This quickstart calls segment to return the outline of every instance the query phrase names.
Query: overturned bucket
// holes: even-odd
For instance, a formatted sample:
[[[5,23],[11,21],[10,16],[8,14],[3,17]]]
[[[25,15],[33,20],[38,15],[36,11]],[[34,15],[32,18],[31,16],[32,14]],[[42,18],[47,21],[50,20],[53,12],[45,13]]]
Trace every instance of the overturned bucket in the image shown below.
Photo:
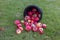
[[[32,9],[36,9],[36,12],[38,12],[38,14],[36,13],[32,13],[32,16],[34,14],[38,15],[39,20],[36,22],[39,22],[42,18],[42,14],[43,14],[42,10],[38,7],[34,5],[31,5],[27,6],[24,10],[24,17],[27,16],[28,16],[28,12],[34,10]]]

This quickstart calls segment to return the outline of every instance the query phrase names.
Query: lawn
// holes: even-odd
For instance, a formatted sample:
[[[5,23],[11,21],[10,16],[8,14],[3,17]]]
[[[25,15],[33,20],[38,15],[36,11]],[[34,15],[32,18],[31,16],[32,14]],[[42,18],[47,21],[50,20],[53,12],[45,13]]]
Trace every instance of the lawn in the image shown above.
[[[4,27],[6,29],[4,31],[0,31],[0,40],[60,40],[60,0],[0,0],[0,27]],[[47,24],[47,29],[44,29],[44,34],[42,35],[38,34],[40,33],[29,31],[31,32],[26,32],[25,30],[20,34],[18,35],[15,33],[16,27],[14,24],[14,20],[19,19],[19,20],[23,20],[23,12],[25,7],[29,5],[31,5],[31,4],[35,5],[41,8],[43,12],[43,17],[41,21],[41,22]],[[24,27],[24,26],[23,25],[23,27]]]

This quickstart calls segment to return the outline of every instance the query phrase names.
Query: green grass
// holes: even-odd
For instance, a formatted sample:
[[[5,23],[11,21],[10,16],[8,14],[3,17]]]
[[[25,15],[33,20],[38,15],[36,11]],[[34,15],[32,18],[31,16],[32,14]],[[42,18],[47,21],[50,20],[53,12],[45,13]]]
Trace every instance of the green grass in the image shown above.
[[[4,27],[6,29],[4,31],[0,31],[0,40],[60,40],[60,0],[0,0],[0,27]],[[30,32],[23,31],[21,34],[17,35],[16,36],[16,32],[15,34],[16,27],[13,22],[15,22],[13,21],[17,19],[22,20],[23,18],[23,12],[25,7],[29,5],[32,5],[30,4],[36,5],[42,9],[43,11],[43,17],[41,21],[42,21],[42,22],[47,24],[47,29],[44,29],[44,34],[42,35],[38,34],[40,33],[30,31]]]

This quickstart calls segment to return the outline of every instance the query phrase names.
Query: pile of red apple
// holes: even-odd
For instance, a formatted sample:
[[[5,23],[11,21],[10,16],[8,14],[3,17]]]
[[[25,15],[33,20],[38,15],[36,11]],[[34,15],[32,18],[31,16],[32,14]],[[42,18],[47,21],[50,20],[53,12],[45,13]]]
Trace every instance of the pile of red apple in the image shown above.
[[[22,23],[23,24],[25,25],[25,30],[27,31],[31,31],[31,30],[35,32],[40,32],[38,33],[43,34],[44,33],[43,28],[46,29],[46,24],[43,24],[39,22],[38,23],[40,15],[38,11],[35,9],[31,9],[33,10],[26,12],[29,14],[25,16],[24,21],[22,20],[23,21],[15,20],[14,24],[15,23],[17,27],[16,33],[19,34],[23,31]]]
[[[23,31],[22,25],[20,21],[19,20],[15,20],[15,22],[14,22],[17,27],[16,33],[19,34]]]

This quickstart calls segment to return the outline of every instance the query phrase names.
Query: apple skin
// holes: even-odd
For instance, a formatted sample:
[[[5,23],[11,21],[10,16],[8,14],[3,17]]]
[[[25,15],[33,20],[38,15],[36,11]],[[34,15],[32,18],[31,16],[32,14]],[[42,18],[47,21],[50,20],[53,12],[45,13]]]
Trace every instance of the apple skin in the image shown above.
[[[20,21],[19,20],[15,20],[14,22],[16,25],[20,24]]]
[[[26,26],[25,30],[26,28],[26,31],[30,31],[31,30],[31,26]]]
[[[30,18],[29,16],[25,16],[24,20],[26,21],[31,19]]]
[[[36,32],[37,30],[37,28],[35,24],[31,24],[32,30],[32,31]]]
[[[28,25],[28,22],[24,21],[23,25],[24,23],[24,25]]]
[[[28,20],[29,24],[31,21],[32,20]]]
[[[35,32],[37,32],[38,28],[37,30],[37,27],[33,27],[32,31],[33,30]]]
[[[29,24],[28,22],[24,22],[25,27],[26,25],[30,25]]]
[[[36,27],[41,28],[42,26],[42,24],[41,23],[38,23],[37,22]]]
[[[43,28],[39,28],[39,33],[42,34],[44,33]]]
[[[42,24],[42,26],[45,30],[46,28],[46,24]]]
[[[39,22],[39,18],[37,16],[34,20],[37,22],[38,20]]]
[[[21,34],[21,30],[19,29],[17,29],[16,32],[16,34]]]
[[[16,25],[19,27],[20,27],[23,25],[21,24]]]
[[[22,31],[23,31],[23,28],[21,27],[18,28]]]
[[[27,13],[29,14],[27,15],[32,16],[33,13],[31,11]]]

